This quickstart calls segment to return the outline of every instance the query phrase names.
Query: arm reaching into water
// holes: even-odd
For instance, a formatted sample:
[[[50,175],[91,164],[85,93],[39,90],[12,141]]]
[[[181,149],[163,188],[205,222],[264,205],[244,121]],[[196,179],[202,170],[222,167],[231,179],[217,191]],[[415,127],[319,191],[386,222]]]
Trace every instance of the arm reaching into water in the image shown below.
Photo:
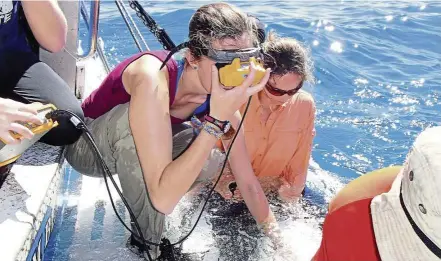
[[[135,143],[138,156],[149,194],[153,204],[158,211],[166,214],[171,213],[176,205],[191,186],[199,174],[217,140],[217,139],[203,130],[187,151],[176,160],[172,161],[172,133],[170,123],[169,100],[167,77],[167,69],[158,72],[162,62],[151,56],[144,56],[129,65],[123,74],[123,83],[127,91],[131,96],[129,112],[129,120]],[[218,70],[213,66],[212,94],[211,99],[212,116],[220,120],[228,118],[243,102],[248,97],[262,89],[269,77],[269,70],[261,84],[250,88],[255,74],[254,68],[243,84],[229,91],[225,91],[219,87]]]
[[[48,0],[44,1],[21,1],[26,18],[34,36],[40,45],[47,50],[51,52],[57,52],[62,50],[66,44],[67,28],[67,22],[65,17],[56,0]]]
[[[247,206],[252,214],[255,218],[257,223],[263,222],[268,216],[271,211],[269,207],[268,201],[258,180],[254,174],[248,153],[246,149],[244,133],[242,128],[241,128],[230,152],[229,161],[230,166],[239,190]],[[239,112],[236,112],[231,120],[231,124],[237,130],[241,117]],[[223,141],[224,147],[228,148],[231,142],[231,140]]]
[[[269,204],[261,185],[254,173],[246,147],[243,129],[241,128],[234,143],[230,153],[229,162],[239,190],[248,208],[259,226],[263,229],[264,233],[274,240],[278,237],[278,227],[277,222],[269,206]],[[234,115],[231,121],[232,125],[237,131],[241,118],[239,111],[237,111]],[[231,140],[223,141],[225,148],[228,148]]]

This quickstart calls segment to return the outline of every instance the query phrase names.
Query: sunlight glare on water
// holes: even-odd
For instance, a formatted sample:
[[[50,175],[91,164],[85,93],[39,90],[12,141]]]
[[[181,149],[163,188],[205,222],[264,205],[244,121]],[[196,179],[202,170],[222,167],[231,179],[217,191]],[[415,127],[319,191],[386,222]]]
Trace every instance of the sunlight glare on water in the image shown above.
[[[441,84],[439,74],[441,67],[441,4],[433,1],[341,1],[279,1],[277,5],[270,1],[259,2],[235,1],[236,5],[257,16],[267,24],[267,30],[275,29],[280,35],[294,37],[310,48],[315,62],[316,86],[305,85],[305,89],[313,94],[317,105],[316,134],[309,170],[305,197],[296,205],[282,203],[270,196],[270,203],[283,231],[285,247],[275,252],[266,238],[259,232],[249,211],[240,204],[225,204],[214,194],[195,231],[176,252],[179,260],[242,260],[310,260],[319,246],[321,238],[321,227],[329,201],[344,184],[364,173],[386,166],[402,164],[410,144],[421,129],[439,123]],[[68,182],[60,200],[55,236],[51,239],[48,260],[140,260],[124,246],[128,236],[113,213],[102,180],[87,178],[66,167]],[[113,2],[103,1],[101,9],[100,34],[105,43],[105,51],[112,66],[138,51]],[[177,44],[186,39],[188,22],[195,9],[208,1],[141,1],[144,7],[169,34]],[[194,192],[186,196],[167,220],[165,235],[173,242],[185,235],[194,223],[207,189],[203,188],[202,193]],[[156,49],[162,48],[135,16],[137,22],[151,48]],[[122,203],[118,201],[118,208],[128,223],[128,215],[124,213]]]

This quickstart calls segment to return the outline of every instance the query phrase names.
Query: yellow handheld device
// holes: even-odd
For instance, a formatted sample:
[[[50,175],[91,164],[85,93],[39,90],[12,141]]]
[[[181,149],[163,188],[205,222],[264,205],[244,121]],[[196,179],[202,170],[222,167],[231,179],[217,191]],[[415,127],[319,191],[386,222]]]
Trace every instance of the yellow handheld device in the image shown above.
[[[56,110],[55,106],[51,104],[47,104],[40,107],[37,111],[38,112],[37,116],[44,122],[40,125],[32,123],[28,123],[18,122],[29,129],[34,133],[34,137],[31,139],[24,139],[18,144],[12,144],[14,145],[7,144],[2,140],[0,138],[0,167],[6,165],[15,161],[30,147],[36,142],[51,129],[58,126],[58,122],[55,121],[48,117],[48,114]],[[17,133],[11,131],[11,136],[17,139],[21,138],[21,135]]]
[[[262,60],[258,60],[254,57],[252,57],[246,62],[242,62],[239,58],[235,58],[232,63],[225,66],[219,69],[219,75],[220,81],[224,86],[229,87],[235,87],[241,85],[246,78],[249,74],[251,70],[250,68],[252,61],[256,66],[257,68],[254,79],[253,84],[254,85],[258,84],[261,81],[265,74],[265,71]]]

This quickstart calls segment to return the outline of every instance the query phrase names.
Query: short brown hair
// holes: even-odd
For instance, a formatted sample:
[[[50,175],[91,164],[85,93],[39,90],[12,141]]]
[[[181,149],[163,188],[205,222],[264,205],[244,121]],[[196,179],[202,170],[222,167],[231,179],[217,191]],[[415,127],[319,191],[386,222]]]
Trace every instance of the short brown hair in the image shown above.
[[[248,15],[232,5],[225,3],[214,3],[205,5],[199,8],[191,18],[189,26],[189,42],[187,46],[194,57],[197,58],[206,54],[211,45],[214,40],[222,40],[228,38],[238,39],[246,32],[252,39],[253,43],[257,46],[257,25],[248,19]]]

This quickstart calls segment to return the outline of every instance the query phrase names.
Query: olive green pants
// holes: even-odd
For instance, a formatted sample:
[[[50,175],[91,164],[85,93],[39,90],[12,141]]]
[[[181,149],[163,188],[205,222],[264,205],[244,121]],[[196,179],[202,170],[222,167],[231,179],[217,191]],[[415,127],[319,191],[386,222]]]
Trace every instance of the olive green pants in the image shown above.
[[[86,122],[104,159],[112,174],[117,174],[119,178],[123,194],[137,219],[145,238],[150,241],[159,243],[163,233],[165,216],[153,207],[148,194],[144,180],[142,170],[138,158],[129,124],[129,119],[128,115],[129,107],[129,103],[117,106],[107,113],[94,120],[86,118]],[[75,170],[85,175],[97,177],[102,177],[102,170],[99,159],[95,154],[89,141],[83,136],[75,143],[66,147],[66,159]],[[200,174],[193,184],[194,187],[201,182],[208,181],[218,174],[226,155],[214,147]],[[172,125],[173,135],[173,159],[181,154],[186,147],[190,144],[194,136],[193,128],[188,124]],[[152,257],[156,258],[159,254],[158,248],[152,248],[151,253]]]

